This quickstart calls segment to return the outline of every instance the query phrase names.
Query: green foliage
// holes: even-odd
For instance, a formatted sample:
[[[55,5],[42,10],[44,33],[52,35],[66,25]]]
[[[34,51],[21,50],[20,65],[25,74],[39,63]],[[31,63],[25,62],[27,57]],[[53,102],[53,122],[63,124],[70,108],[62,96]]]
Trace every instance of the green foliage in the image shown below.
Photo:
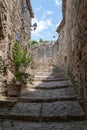
[[[32,68],[33,64],[32,56],[29,52],[29,54],[21,47],[20,43],[16,41],[14,44],[13,49],[13,61],[15,73],[15,77],[14,81],[17,80],[18,81],[25,82],[28,77],[26,72],[25,74],[25,69],[27,66],[31,66]]]
[[[28,42],[28,48],[29,48],[33,45],[38,44],[38,42],[35,40],[30,41],[32,42]],[[40,38],[39,41],[39,43],[42,43],[44,42],[43,39]]]
[[[17,68],[21,66],[21,65],[24,61],[26,54],[25,52],[21,47],[19,43],[20,42],[16,42],[14,43],[13,52],[13,61],[16,68],[17,66]]]
[[[37,44],[37,41],[33,40],[30,42],[28,42],[28,47],[29,49],[32,45]]]
[[[13,58],[14,66],[17,68],[22,67],[26,67],[30,64],[31,66],[32,59],[32,55],[31,54],[27,54],[27,52],[20,46],[19,42],[15,42],[14,44],[13,51]]]
[[[32,40],[31,43],[31,45],[37,44],[37,41],[36,40]]]
[[[43,39],[40,38],[39,41],[41,43],[45,42],[43,40]]]
[[[18,71],[15,76],[14,81],[18,81],[26,84],[27,83],[27,79],[28,80],[32,83],[34,77],[33,76],[33,75],[26,73],[24,73],[20,71]]]
[[[20,72],[22,71],[17,71],[15,75],[15,81],[17,81],[21,82],[26,83],[26,79],[28,78],[28,74],[26,73]]]

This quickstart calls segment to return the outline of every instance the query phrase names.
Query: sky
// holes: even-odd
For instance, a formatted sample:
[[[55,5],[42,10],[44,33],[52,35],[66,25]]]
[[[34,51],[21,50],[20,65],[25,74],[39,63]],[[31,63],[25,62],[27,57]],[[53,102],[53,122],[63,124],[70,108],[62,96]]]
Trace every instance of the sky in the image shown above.
[[[33,40],[37,40],[42,39],[46,41],[51,41],[55,39],[53,37],[54,35],[56,40],[58,36],[56,35],[58,35],[56,31],[56,30],[62,19],[62,0],[31,0],[31,3],[34,14],[34,19],[32,19],[32,24],[37,23],[37,29],[34,31],[32,31],[31,39]]]

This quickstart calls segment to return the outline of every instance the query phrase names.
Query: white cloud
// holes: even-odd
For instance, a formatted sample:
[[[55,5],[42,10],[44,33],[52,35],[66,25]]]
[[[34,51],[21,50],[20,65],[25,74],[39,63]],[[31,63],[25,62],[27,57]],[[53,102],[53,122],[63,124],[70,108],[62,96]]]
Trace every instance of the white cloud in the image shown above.
[[[42,15],[42,19],[44,19],[49,15],[53,15],[51,14],[55,13],[49,10],[46,11],[45,9]]]
[[[42,31],[46,29],[50,26],[52,26],[52,23],[50,19],[46,20],[37,20],[36,17],[33,21],[33,23],[36,22],[37,23],[37,27],[36,31],[33,31],[32,34],[35,35],[39,35]]]
[[[48,16],[49,15],[50,15],[54,13],[55,12],[53,12],[49,10],[46,12]]]
[[[58,6],[62,4],[62,0],[55,0],[56,5]]]

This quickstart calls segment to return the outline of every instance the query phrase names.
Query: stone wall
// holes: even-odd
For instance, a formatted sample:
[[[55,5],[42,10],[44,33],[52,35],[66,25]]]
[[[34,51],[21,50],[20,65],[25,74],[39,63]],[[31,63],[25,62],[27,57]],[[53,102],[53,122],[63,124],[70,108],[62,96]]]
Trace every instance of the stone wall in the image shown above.
[[[80,90],[79,89],[79,94],[82,94],[79,96],[83,97],[82,96],[84,92],[84,87],[83,87],[86,82],[87,78],[86,80],[86,65],[87,57],[86,59],[87,55],[86,53],[87,49],[87,31],[86,33],[87,27],[87,19],[86,14],[87,10],[86,6],[87,8],[87,2],[86,0],[80,1],[76,1],[70,0],[72,1],[67,0],[66,17],[66,35],[67,33],[66,37],[68,58],[68,61],[69,73],[72,73],[73,75],[73,79],[78,83],[81,88],[79,88]]]
[[[31,18],[34,18],[34,16],[31,5],[30,0],[18,0],[20,1],[21,15],[20,13],[21,17],[21,33],[19,33],[20,41],[20,42],[23,47],[27,48],[27,44],[28,42],[31,38]]]
[[[27,48],[27,44],[31,37],[31,18],[35,17],[34,16],[31,5],[30,0],[0,0],[0,55],[2,58],[5,65],[9,65],[9,70],[12,71],[12,65],[11,67],[12,61],[12,53],[14,42],[17,40],[19,40],[21,44],[25,49]],[[11,78],[11,73],[10,76]]]
[[[52,42],[49,42],[45,43],[39,43],[35,45],[32,47],[32,51],[34,59],[34,65],[37,70],[38,68],[41,69],[39,68],[43,69],[41,68],[47,69],[45,68],[49,69],[50,66],[55,65],[56,65],[56,53],[58,52],[55,52],[56,46],[53,45],[56,43]]]
[[[71,77],[74,82],[76,83],[77,87],[76,89],[78,93],[78,97],[83,103],[86,109],[87,97],[87,0],[81,0],[83,1],[77,0],[63,0],[63,19],[65,22],[65,41],[67,45],[67,59],[68,73]]]
[[[59,30],[57,29],[58,34],[59,32],[58,41],[57,40],[59,48],[58,51],[57,64],[63,68],[65,72],[66,77],[67,75],[67,55],[66,51],[67,49],[67,45],[65,41],[65,32],[66,34],[65,29],[65,24],[63,24],[62,28]]]
[[[50,74],[54,75],[55,76],[60,78],[63,77],[61,78],[65,77],[64,65],[64,64],[63,62],[61,66],[61,64],[60,57],[61,59],[60,55],[58,58],[58,53],[59,47],[61,48],[62,48],[61,44],[60,47],[57,40],[56,42],[49,42],[39,43],[35,45],[31,48],[31,51],[33,55],[34,65],[34,69],[45,71],[50,72]],[[64,62],[64,59],[63,60]]]
[[[29,6],[30,3],[27,3],[27,0],[26,1],[24,0],[11,0],[13,1],[9,0],[8,1],[6,0],[0,0],[0,29],[1,27],[0,34],[0,51],[4,52],[4,57],[6,61],[11,54],[12,57],[12,47],[14,43],[14,42],[16,39],[20,41],[20,43],[24,46],[22,47],[26,47],[29,40],[30,40],[31,36],[31,17],[35,17],[33,15],[32,9],[30,4]]]

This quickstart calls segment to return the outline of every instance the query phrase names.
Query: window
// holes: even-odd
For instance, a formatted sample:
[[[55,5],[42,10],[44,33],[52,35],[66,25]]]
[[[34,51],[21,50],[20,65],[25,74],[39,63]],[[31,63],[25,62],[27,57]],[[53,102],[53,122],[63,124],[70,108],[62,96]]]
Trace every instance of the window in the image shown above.
[[[16,33],[16,41],[19,41],[19,35],[20,34]]]

